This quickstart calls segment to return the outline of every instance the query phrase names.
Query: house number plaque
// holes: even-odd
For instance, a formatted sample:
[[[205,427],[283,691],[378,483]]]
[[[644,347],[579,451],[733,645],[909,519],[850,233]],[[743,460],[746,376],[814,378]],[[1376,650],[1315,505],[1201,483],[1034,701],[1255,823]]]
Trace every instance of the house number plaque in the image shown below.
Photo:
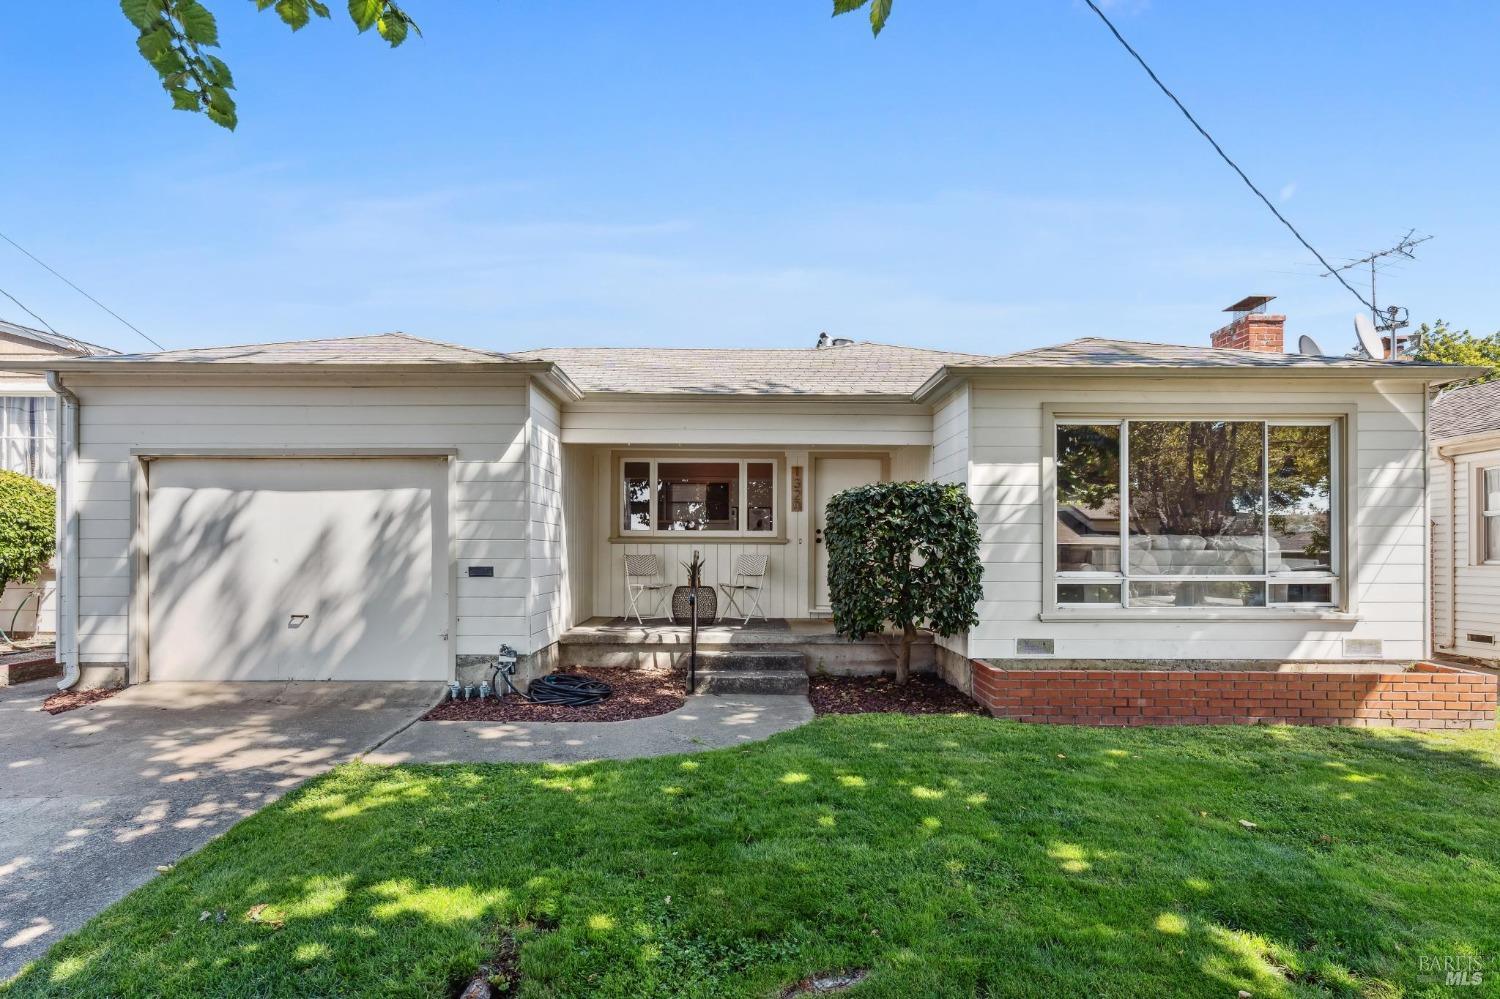
[[[795,464],[791,469],[791,512],[803,512],[803,467]]]

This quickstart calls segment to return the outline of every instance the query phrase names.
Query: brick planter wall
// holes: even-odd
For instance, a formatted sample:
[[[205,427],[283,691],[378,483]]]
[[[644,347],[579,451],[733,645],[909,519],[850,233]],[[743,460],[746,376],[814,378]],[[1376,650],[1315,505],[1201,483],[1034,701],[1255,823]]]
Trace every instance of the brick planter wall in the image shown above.
[[[1496,725],[1497,677],[1423,662],[1407,671],[1384,673],[1339,672],[1335,666],[1318,672],[1086,670],[1000,670],[976,659],[972,664],[972,696],[996,717],[1033,722],[1095,725],[1243,724],[1268,723],[1433,729],[1492,728]]]

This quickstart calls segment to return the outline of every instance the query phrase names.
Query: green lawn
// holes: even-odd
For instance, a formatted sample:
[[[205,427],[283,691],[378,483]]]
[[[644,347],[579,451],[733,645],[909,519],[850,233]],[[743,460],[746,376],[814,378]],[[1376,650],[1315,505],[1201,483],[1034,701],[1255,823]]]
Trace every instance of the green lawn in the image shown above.
[[[684,758],[567,766],[343,767],[253,818],[100,916],[6,989],[1,996],[441,996],[510,937],[519,946],[523,996],[772,996],[804,975],[830,969],[872,969],[849,996],[1151,996],[1496,995],[1500,975],[1500,740],[1494,732],[1425,736],[1378,731],[1268,727],[1111,730],[1026,726],[974,717],[830,716],[761,744]],[[1485,960],[1484,986],[1452,989],[1423,962],[1461,954]]]

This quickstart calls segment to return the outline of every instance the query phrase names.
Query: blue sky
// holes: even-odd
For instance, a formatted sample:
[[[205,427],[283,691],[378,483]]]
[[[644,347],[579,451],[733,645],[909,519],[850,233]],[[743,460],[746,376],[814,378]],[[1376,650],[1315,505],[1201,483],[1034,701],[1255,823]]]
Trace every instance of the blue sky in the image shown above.
[[[1291,330],[1346,350],[1356,302],[1328,278],[1205,145],[1078,0],[900,0],[878,41],[858,15],[831,20],[828,0],[719,4],[408,0],[426,35],[394,51],[338,17],[293,35],[247,0],[211,0],[239,87],[241,127],[233,134],[171,109],[113,2],[92,0],[64,16],[46,4],[17,5],[0,40],[0,91],[8,140],[0,165],[0,228],[169,347],[396,331],[504,350],[549,345],[802,346],[824,329],[835,335],[994,354],[1089,335],[1203,343],[1226,304],[1247,293],[1277,294]],[[1382,299],[1485,331],[1498,327],[1500,76],[1493,67],[1500,7],[1489,3],[1116,1],[1108,8],[1123,32],[1320,250],[1341,260],[1387,245],[1412,225],[1437,237],[1383,278]],[[65,332],[128,350],[144,347],[139,338],[2,243],[0,285]],[[3,299],[0,317],[30,322]]]

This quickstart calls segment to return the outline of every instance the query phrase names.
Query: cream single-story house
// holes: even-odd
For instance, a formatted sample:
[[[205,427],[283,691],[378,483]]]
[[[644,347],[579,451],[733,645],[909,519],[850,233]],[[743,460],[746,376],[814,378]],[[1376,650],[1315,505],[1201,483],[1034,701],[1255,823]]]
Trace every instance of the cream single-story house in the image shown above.
[[[1500,662],[1500,380],[1446,391],[1433,403],[1431,441],[1433,550],[1432,555],[1434,644],[1442,652],[1493,663]]]
[[[858,483],[926,478],[966,484],[982,524],[985,595],[971,633],[938,639],[930,660],[966,690],[976,661],[996,669],[1263,669],[1291,663],[1410,663],[1429,654],[1426,408],[1430,387],[1474,374],[1464,368],[1282,353],[1279,317],[1243,310],[1204,347],[1089,339],[1009,355],[979,356],[838,339],[805,349],[564,348],[499,354],[399,334],[49,361],[64,402],[64,573],[61,652],[71,670],[114,681],[249,679],[448,679],[489,662],[508,643],[536,670],[555,664],[572,630],[631,610],[627,555],[656,554],[664,583],[681,583],[692,551],[704,554],[709,583],[729,582],[738,555],[765,556],[761,609],[771,618],[813,622],[829,614],[820,518],[829,495]]]
[[[55,358],[94,356],[112,353],[106,348],[0,319],[0,469],[20,473],[56,486],[58,468],[56,442],[57,402],[48,387],[45,375],[39,372],[6,370],[12,361],[31,362]],[[47,572],[33,585],[12,584],[0,592],[0,628],[9,633],[29,635],[54,632],[56,617],[56,573]]]

